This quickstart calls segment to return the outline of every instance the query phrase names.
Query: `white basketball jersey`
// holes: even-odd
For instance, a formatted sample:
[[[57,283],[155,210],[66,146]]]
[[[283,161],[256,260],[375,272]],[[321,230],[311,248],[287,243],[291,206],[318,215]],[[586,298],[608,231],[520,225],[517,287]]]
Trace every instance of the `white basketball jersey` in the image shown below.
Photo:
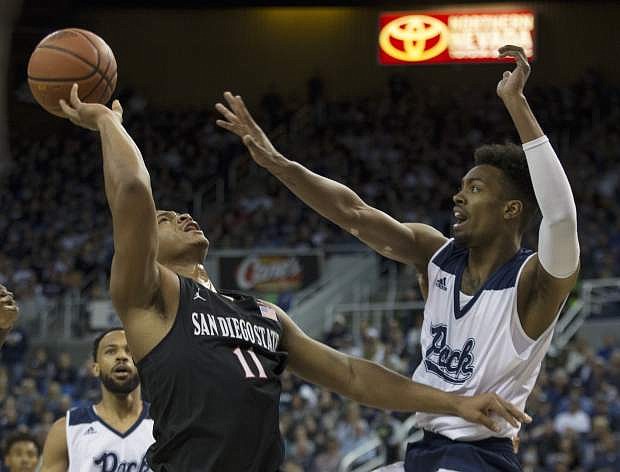
[[[412,380],[446,391],[469,396],[492,391],[523,410],[539,373],[542,361],[549,347],[556,319],[536,341],[530,339],[523,330],[517,311],[517,288],[521,271],[528,259],[535,254],[523,248],[510,260],[494,272],[484,284],[471,298],[460,292],[461,280],[468,258],[468,249],[456,247],[452,238],[436,252],[428,265],[428,297],[425,307],[421,338],[423,360],[414,373]],[[502,418],[495,418],[502,431],[498,433],[458,417],[423,413],[416,413],[418,427],[458,440],[474,441],[490,437],[514,437],[518,431]]]
[[[86,408],[74,408],[68,411],[66,417],[67,444],[68,448],[69,464],[68,472],[145,472],[150,471],[145,458],[147,450],[154,441],[153,434],[153,421],[149,415],[149,405],[144,402],[142,413],[136,422],[126,433],[122,434],[107,424],[97,414],[93,405]]]

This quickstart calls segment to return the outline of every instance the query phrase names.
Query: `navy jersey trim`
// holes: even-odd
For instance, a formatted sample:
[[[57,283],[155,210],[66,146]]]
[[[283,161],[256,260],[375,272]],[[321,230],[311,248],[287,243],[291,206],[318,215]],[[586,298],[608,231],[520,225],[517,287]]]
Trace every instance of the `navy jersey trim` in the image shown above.
[[[76,408],[69,410],[69,426],[74,426],[82,424],[87,424],[92,423],[98,421],[94,415],[91,407],[76,407]]]
[[[99,422],[110,431],[118,436],[123,439],[127,437],[132,433],[139,427],[143,420],[147,419],[149,411],[149,406],[144,401],[142,404],[142,410],[138,418],[134,424],[124,433],[120,432],[113,427],[107,423],[96,413],[94,409],[94,404],[90,408],[91,412],[95,419],[95,420]]]
[[[456,275],[460,265],[461,259],[463,255],[467,256],[467,248],[460,248],[456,247],[454,240],[450,240],[435,256],[431,261],[443,271],[451,274]]]
[[[460,305],[460,299],[459,292],[461,287],[462,277],[466,267],[468,259],[468,249],[460,253],[453,292],[454,302],[454,315],[457,320],[466,315],[482,293],[486,290],[502,290],[514,287],[517,281],[517,277],[524,262],[533,252],[522,247],[513,257],[497,269],[484,283],[476,292],[470,300],[462,307]]]

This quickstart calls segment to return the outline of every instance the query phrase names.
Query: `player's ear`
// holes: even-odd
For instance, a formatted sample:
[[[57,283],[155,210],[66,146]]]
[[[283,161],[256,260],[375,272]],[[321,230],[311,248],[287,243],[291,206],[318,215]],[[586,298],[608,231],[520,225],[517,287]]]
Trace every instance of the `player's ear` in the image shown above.
[[[509,200],[506,204],[504,208],[504,218],[508,220],[516,218],[522,213],[523,209],[523,203],[519,200]]]
[[[99,378],[100,374],[100,369],[99,364],[95,361],[93,361],[91,365],[91,372],[94,377]]]

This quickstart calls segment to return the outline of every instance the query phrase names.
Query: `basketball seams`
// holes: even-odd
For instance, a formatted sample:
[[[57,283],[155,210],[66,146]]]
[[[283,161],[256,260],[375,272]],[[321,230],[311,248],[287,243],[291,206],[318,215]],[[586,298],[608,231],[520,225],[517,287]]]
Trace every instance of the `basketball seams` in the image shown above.
[[[109,60],[104,71],[102,71],[98,69],[97,72],[99,73],[100,77],[98,81],[88,93],[83,97],[82,96],[82,100],[85,100],[92,95],[93,92],[98,88],[102,81],[104,81],[106,77],[106,74],[111,64],[111,60]],[[107,84],[106,87],[107,89]],[[101,98],[101,93],[100,96]]]
[[[28,75],[28,79],[47,82],[59,82],[77,80],[84,80],[89,78],[93,76],[98,71],[98,67],[95,67],[94,65],[77,54],[71,51],[58,46],[44,45],[45,46],[40,46],[36,49],[50,49],[58,51],[64,53],[73,57],[88,65],[93,68],[92,72],[85,76],[73,78],[45,78],[33,76]]]
[[[70,28],[65,30],[58,31],[47,36],[36,46],[28,64],[27,78],[33,96],[42,107],[51,113],[59,116],[63,116],[62,112],[57,103],[60,98],[67,95],[72,83],[79,82],[81,99],[88,102],[103,103],[108,101],[114,92],[117,81],[117,64],[111,48],[100,38],[95,33],[77,28]],[[69,33],[66,37],[58,34],[63,31]]]
[[[101,60],[101,56],[99,48],[88,35],[84,34],[81,30],[77,29],[73,29],[70,31],[73,31],[83,37],[92,45],[95,50],[97,54],[97,63],[96,68],[99,69],[100,67]]]
[[[103,78],[106,82],[107,88],[108,86],[113,93],[114,88],[111,83],[111,81],[106,74],[107,71],[113,59],[113,56],[109,47],[106,42],[102,46],[108,56],[109,61],[105,71],[102,75]],[[101,74],[99,66],[101,62],[101,51],[95,42],[85,33],[78,29],[73,29],[73,31],[85,38],[95,49],[97,51],[97,55],[98,63],[97,68]],[[116,70],[115,68],[114,74],[116,74]],[[98,82],[97,86],[100,84]]]

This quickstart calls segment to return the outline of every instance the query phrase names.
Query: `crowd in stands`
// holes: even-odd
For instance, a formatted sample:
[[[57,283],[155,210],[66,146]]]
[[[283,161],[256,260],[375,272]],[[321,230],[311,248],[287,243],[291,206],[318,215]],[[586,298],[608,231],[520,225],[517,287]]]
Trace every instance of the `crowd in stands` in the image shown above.
[[[535,420],[521,430],[519,453],[525,472],[613,472],[620,469],[620,344],[610,336],[596,352],[578,338],[560,356],[547,358],[535,388],[527,404],[527,411]],[[285,472],[337,472],[340,461],[349,452],[370,439],[377,437],[385,443],[388,461],[397,461],[399,452],[399,431],[408,414],[394,414],[364,407],[325,390],[307,383],[285,371],[282,377],[280,425],[286,446]],[[72,359],[67,352],[50,353],[44,348],[28,349],[28,335],[18,328],[9,337],[2,351],[2,365],[0,369],[0,441],[15,431],[28,431],[34,434],[42,444],[52,423],[69,408],[99,400],[98,380],[92,376],[90,368],[91,359]],[[345,318],[338,317],[324,337],[325,342],[343,351],[379,362],[408,376],[420,360],[419,333],[419,319],[411,323],[393,320],[380,327],[363,324],[360,343],[356,343]]]
[[[513,126],[493,88],[455,87],[447,91],[430,85],[412,87],[403,77],[393,76],[384,92],[370,98],[348,100],[331,98],[320,79],[311,79],[305,99],[284,99],[276,93],[269,93],[253,108],[257,119],[284,154],[319,173],[343,182],[358,192],[365,200],[401,220],[426,222],[448,233],[451,217],[452,198],[466,170],[472,165],[473,150],[482,143],[518,141]],[[149,169],[158,207],[192,212],[210,238],[212,249],[233,248],[324,246],[355,243],[354,238],[319,217],[290,194],[281,184],[253,162],[237,137],[216,127],[212,103],[199,108],[171,111],[155,110],[137,94],[121,94],[125,110],[125,125],[141,149]],[[1,180],[0,205],[0,283],[10,286],[20,298],[36,294],[51,298],[73,287],[94,296],[105,295],[106,275],[112,255],[111,222],[104,195],[100,151],[97,135],[68,124],[65,132],[41,138],[14,135],[11,141],[12,165]],[[620,263],[620,90],[590,73],[571,87],[549,87],[527,90],[532,107],[556,148],[572,183],[578,210],[583,278],[617,276]],[[525,242],[532,248],[536,243],[535,227]]]

